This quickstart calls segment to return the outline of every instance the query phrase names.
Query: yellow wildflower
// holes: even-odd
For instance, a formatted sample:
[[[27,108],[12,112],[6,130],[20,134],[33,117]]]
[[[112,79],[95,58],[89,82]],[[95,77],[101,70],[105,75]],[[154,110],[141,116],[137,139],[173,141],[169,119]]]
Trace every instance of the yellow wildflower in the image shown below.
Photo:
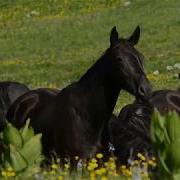
[[[6,171],[2,171],[1,174],[3,177],[6,177],[7,175]]]
[[[97,169],[95,172],[96,174],[101,176],[102,175],[106,173],[106,169],[104,168],[99,168],[101,169]]]
[[[52,164],[51,167],[52,169],[57,170],[58,168],[57,164]]]
[[[127,176],[132,176],[132,172],[130,170],[126,169],[124,172],[124,175]]]
[[[149,160],[148,163],[150,166],[155,167],[156,167],[157,164],[155,164],[157,163],[151,160]]]
[[[7,170],[7,171],[12,172],[13,171],[12,167],[8,167]]]
[[[70,167],[70,165],[68,164],[64,164],[65,169],[69,169]]]
[[[141,176],[145,178],[148,178],[149,176],[147,172],[141,172]]]
[[[95,180],[96,179],[95,174],[96,173],[92,172],[90,174],[90,180]]]
[[[75,160],[78,160],[80,158],[77,156],[75,156]]]
[[[121,170],[126,169],[126,166],[124,165],[123,164],[120,168]]]
[[[145,156],[144,156],[140,153],[138,153],[137,156],[139,158],[143,161],[147,160],[146,159]]]
[[[101,179],[102,180],[107,180],[108,178],[106,176],[102,176]]]
[[[90,162],[88,165],[87,169],[90,171],[91,171],[98,167],[98,165],[99,164],[95,163]]]
[[[143,167],[147,168],[148,167],[148,163],[146,162],[144,162],[142,163]]]
[[[9,167],[5,170],[1,171],[1,175],[4,177],[12,177],[16,176],[16,174],[12,168],[10,167]]]
[[[48,173],[53,174],[57,173],[54,171],[56,170],[52,170]]]
[[[59,180],[63,180],[64,179],[63,176],[59,176],[58,179]]]
[[[114,162],[110,162],[109,161],[108,166],[111,170],[113,170],[117,167],[116,166]]]
[[[98,161],[94,158],[92,158],[91,161],[92,163],[96,163]]]
[[[15,176],[15,172],[6,172],[7,177],[14,177]]]
[[[97,155],[96,153],[96,157],[99,159],[102,159],[103,158],[103,154],[99,153]]]
[[[138,160],[134,160],[132,163],[132,166],[138,165],[140,162]]]
[[[115,158],[111,157],[110,156],[109,161],[115,161]]]

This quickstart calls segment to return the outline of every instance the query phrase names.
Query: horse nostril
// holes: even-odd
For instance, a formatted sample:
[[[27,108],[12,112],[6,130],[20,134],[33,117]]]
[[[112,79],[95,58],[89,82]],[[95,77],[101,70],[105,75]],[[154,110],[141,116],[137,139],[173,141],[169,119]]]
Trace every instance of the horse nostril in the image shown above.
[[[143,86],[141,86],[138,88],[138,92],[141,96],[145,96],[145,90]]]

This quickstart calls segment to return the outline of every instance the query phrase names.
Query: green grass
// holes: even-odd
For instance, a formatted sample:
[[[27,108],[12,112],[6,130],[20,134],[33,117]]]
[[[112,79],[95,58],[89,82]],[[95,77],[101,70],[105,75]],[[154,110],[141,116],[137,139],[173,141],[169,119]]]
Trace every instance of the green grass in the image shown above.
[[[137,47],[145,56],[145,62],[146,72],[152,76],[152,71],[159,70],[160,75],[152,78],[152,83],[155,89],[166,88],[177,88],[178,84],[178,80],[173,77],[173,73],[168,73],[166,69],[166,65],[173,65],[180,61],[180,10],[179,12],[180,1],[176,0],[167,1],[151,0],[137,0],[129,1],[131,5],[125,6],[125,0],[91,0],[87,1],[79,0],[19,0],[0,0],[0,76],[1,80],[12,80],[22,82],[34,88],[51,86],[61,88],[74,81],[78,80],[83,74],[99,57],[109,45],[109,33],[113,25],[116,25],[119,31],[120,36],[125,37],[129,36],[139,23],[142,30],[140,42]],[[122,105],[132,102],[132,97],[123,92],[123,94],[118,101],[116,111],[118,111]]]

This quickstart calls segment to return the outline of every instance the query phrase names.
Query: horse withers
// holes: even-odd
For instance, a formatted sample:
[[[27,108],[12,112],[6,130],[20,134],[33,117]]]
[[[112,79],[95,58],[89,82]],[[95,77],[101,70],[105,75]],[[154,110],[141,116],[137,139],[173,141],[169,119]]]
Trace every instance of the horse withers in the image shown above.
[[[115,26],[111,31],[110,38],[110,46],[98,60],[95,64],[91,66],[85,74],[76,82],[63,89],[56,95],[46,92],[44,96],[40,93],[34,93],[33,98],[29,98],[31,93],[32,92],[27,93],[21,98],[17,99],[8,112],[7,117],[15,126],[21,127],[25,122],[27,118],[31,118],[31,123],[37,134],[38,132],[42,133],[43,152],[48,158],[50,155],[52,150],[62,159],[69,156],[72,160],[71,163],[73,164],[74,156],[78,156],[83,159],[92,157],[98,152],[102,152],[106,147],[108,148],[109,137],[107,131],[108,122],[111,116],[119,94],[122,88],[139,98],[144,99],[148,99],[151,94],[151,87],[144,71],[143,66],[143,55],[134,47],[138,42],[140,35],[140,29],[138,26],[128,39],[120,38]],[[28,106],[23,106],[25,100],[27,105]],[[28,108],[32,106],[36,108]]]

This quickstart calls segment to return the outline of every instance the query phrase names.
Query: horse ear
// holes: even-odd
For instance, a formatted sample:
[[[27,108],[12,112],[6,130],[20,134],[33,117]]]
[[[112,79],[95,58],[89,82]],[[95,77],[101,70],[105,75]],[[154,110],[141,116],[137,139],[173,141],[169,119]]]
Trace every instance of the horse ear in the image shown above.
[[[133,33],[129,38],[128,41],[134,45],[136,45],[138,43],[140,36],[140,28],[141,27],[137,26]]]
[[[110,36],[110,44],[111,46],[115,44],[115,42],[117,42],[119,38],[118,33],[116,29],[116,26],[114,26],[111,31]]]

